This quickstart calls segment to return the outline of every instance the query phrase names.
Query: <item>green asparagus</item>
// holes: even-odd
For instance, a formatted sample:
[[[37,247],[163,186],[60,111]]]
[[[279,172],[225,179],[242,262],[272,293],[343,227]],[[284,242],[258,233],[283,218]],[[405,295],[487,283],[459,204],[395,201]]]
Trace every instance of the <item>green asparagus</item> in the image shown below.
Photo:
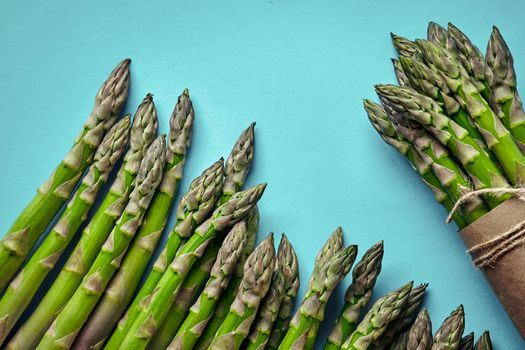
[[[393,342],[388,346],[388,350],[407,350],[407,346],[408,336],[407,332],[402,332],[404,333],[399,334]]]
[[[343,249],[343,245],[342,232],[341,228],[337,228],[325,244],[316,258],[314,267],[305,296],[299,308],[290,322],[290,326],[278,349],[305,349],[314,345],[315,341],[316,332],[320,323],[324,317],[324,313],[326,305],[331,294],[335,288],[346,275],[354,262],[357,252],[357,246],[350,246]]]
[[[492,343],[490,337],[490,335],[488,331],[485,331],[482,335],[478,340],[475,345],[474,349],[477,350],[492,350]]]
[[[95,259],[101,247],[123,211],[134,185],[134,181],[139,169],[141,160],[144,154],[155,138],[157,131],[157,116],[151,93],[148,94],[139,106],[135,115],[130,134],[129,148],[124,157],[124,161],[108,193],[91,220],[89,224],[84,230],[79,241],[62,270],[36,309],[20,328],[6,347],[11,350],[34,350],[60,310],[72,296]]]
[[[432,326],[430,318],[427,311],[424,307],[419,313],[410,329],[408,330],[407,348],[406,350],[431,350],[433,342],[432,335]]]
[[[259,225],[259,213],[256,206],[246,218],[248,234],[248,242],[236,267],[225,291],[223,292],[211,318],[208,322],[206,327],[195,346],[196,349],[203,350],[208,348],[216,333],[219,328],[228,314],[231,305],[236,297],[237,291],[244,275],[244,265],[246,260],[253,251],[255,245],[256,237]]]
[[[141,163],[140,169],[136,179],[136,184],[124,211],[80,285],[56,318],[44,336],[37,349],[66,349],[71,347],[80,330],[85,323],[120,264],[129,244],[139,227],[153,196],[154,192],[161,182],[165,160],[165,137],[161,136],[152,143]]]
[[[520,150],[514,141],[511,135],[470,80],[466,71],[455,59],[451,53],[445,49],[441,48],[426,40],[418,40],[417,43],[423,54],[426,62],[435,69],[443,74],[449,87],[464,106],[474,120],[488,147],[495,154],[508,177],[513,185],[520,184],[525,175],[525,157]],[[502,187],[495,184],[490,187]]]
[[[253,208],[262,195],[266,186],[262,184],[235,194],[229,201],[218,208],[209,219],[199,226],[195,233],[179,251],[157,285],[156,290],[146,302],[143,309],[128,331],[121,345],[122,348],[145,349],[163,321],[169,309],[165,307],[166,302],[177,290],[197,259],[201,257],[206,248],[218,233],[244,219]]]
[[[419,52],[419,49],[415,42],[414,42],[403,37],[395,34],[394,33],[390,33],[391,35],[392,41],[396,50],[400,56],[410,57]]]
[[[147,264],[155,246],[148,237],[141,237],[140,229],[130,252],[134,252],[133,247],[141,246],[144,252],[141,257],[137,254],[127,255],[123,263],[106,290],[103,298],[99,302],[96,309],[80,333],[75,346],[79,349],[86,349],[99,343],[103,344],[126,309],[140,280],[143,270],[143,265]],[[218,198],[223,180],[223,160],[221,159],[207,169],[191,183],[190,189],[181,199],[177,208],[179,219],[188,221],[183,217],[198,218],[195,222],[201,222],[211,210]],[[140,261],[142,266],[135,267]]]
[[[383,103],[393,110],[422,125],[427,129],[444,145],[448,147],[461,162],[465,169],[470,175],[476,189],[509,187],[509,185],[497,167],[480,147],[476,141],[471,138],[466,130],[444,115],[439,105],[429,97],[422,95],[409,88],[390,85],[380,85],[375,87]],[[490,196],[485,199],[491,208],[506,200],[506,196]]]
[[[472,332],[465,336],[461,339],[461,341],[458,350],[474,350],[474,333]]]
[[[433,192],[437,202],[441,204],[450,212],[454,206],[454,202],[464,190],[470,188],[469,180],[465,178],[461,169],[448,155],[446,149],[442,146],[423,129],[417,125],[401,126],[398,121],[396,126],[392,121],[400,118],[390,118],[381,106],[369,100],[365,100],[364,104],[370,121],[383,140],[407,158],[411,164],[418,172]],[[455,221],[460,229],[485,214],[488,210],[479,198],[476,198],[463,209],[465,218],[459,212],[453,216]],[[391,109],[389,113],[396,113]]]
[[[130,120],[128,116],[115,125],[109,131],[103,139],[94,156],[94,160],[82,182],[70,201],[57,223],[41,244],[33,254],[28,262],[9,286],[4,295],[0,300],[0,346],[3,342],[32,299],[45,278],[54,267],[68,244],[72,240],[81,224],[83,223],[95,201],[99,190],[106,181],[113,167],[124,150],[128,141]]]
[[[18,217],[0,242],[0,293],[5,289],[39,238],[46,229],[62,206],[69,197],[85,170],[92,161],[94,154],[104,135],[114,124],[127,97],[129,82],[129,69],[130,59],[125,59],[116,67],[97,93],[93,110],[85,123],[82,131],[75,141],[73,147],[43,185],[39,187],[35,196]]]
[[[378,276],[380,272],[384,250],[382,240],[370,248],[356,265],[352,272],[352,282],[345,294],[345,303],[323,349],[328,350],[337,350],[341,348],[342,344],[356,328],[361,312],[371,299],[373,290]]]
[[[490,87],[490,96],[488,100],[492,108],[498,115],[501,119],[503,123],[510,131],[516,142],[522,151],[525,151],[525,111],[524,113],[522,102],[517,90],[516,74],[514,68],[514,64],[513,57],[506,43],[497,27],[493,27],[492,33],[488,44],[486,57],[485,74],[488,86]]]
[[[397,80],[400,86],[411,86],[410,82],[403,69],[399,61],[399,59],[392,59],[392,61]]]
[[[343,344],[341,350],[366,350],[371,348],[372,344],[382,336],[390,323],[398,318],[404,308],[412,288],[413,283],[411,282],[404,286],[390,293],[379,299],[365,316],[356,329]]]
[[[434,22],[429,22],[429,24],[427,30],[427,39],[440,46],[446,48],[449,37],[446,29]]]
[[[228,314],[221,326],[217,332],[209,347],[210,350],[222,350],[226,349],[237,350],[239,349],[244,339],[248,336],[251,324],[255,318],[261,301],[268,291],[275,266],[275,257],[273,234],[270,234],[254,251],[247,260],[244,266],[244,276],[235,300],[232,304]]]
[[[461,341],[464,328],[464,313],[463,306],[459,306],[442,324],[434,336],[432,350],[453,350],[458,349],[459,345]]]
[[[172,349],[191,350],[202,333],[211,315],[221,294],[228,284],[230,278],[237,263],[241,256],[248,237],[246,223],[242,221],[235,225],[226,237],[222,246],[217,254],[217,259],[211,270],[210,277],[197,300],[190,309],[189,314],[171,342],[168,349]],[[160,348],[152,346],[153,350]]]
[[[273,325],[277,318],[287,291],[287,283],[295,281],[295,276],[290,274],[298,266],[291,266],[290,263],[297,265],[294,251],[285,234],[283,234],[278,250],[276,269],[273,275],[269,291],[263,300],[252,330],[247,340],[247,344],[244,349],[251,350],[264,349],[270,337]],[[293,280],[289,280],[290,276]]]

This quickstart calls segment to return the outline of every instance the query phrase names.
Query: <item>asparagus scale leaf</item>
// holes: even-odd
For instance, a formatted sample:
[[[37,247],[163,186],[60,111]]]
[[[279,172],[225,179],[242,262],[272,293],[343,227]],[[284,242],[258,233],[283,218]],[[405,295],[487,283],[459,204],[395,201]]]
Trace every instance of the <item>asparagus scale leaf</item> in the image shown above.
[[[121,61],[100,88],[96,96],[94,108],[84,125],[83,129],[75,141],[72,148],[43,185],[39,187],[35,196],[18,217],[0,242],[0,292],[2,292],[13,277],[39,238],[49,225],[62,206],[69,197],[85,170],[93,160],[94,153],[106,133],[114,124],[127,97],[129,82],[129,69],[130,59]]]

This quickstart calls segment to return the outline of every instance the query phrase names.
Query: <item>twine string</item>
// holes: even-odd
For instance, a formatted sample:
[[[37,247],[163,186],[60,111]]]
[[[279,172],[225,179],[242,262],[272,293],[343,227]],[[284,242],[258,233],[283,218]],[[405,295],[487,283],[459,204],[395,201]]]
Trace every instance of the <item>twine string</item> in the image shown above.
[[[492,266],[504,255],[521,245],[525,243],[525,219],[502,234],[492,239],[473,246],[467,252],[472,257],[474,265],[480,269],[488,266]],[[466,203],[474,197],[490,194],[496,196],[510,194],[521,201],[525,201],[525,188],[489,188],[469,192],[459,198],[447,218],[447,223],[451,222],[453,216],[459,209],[462,205]]]

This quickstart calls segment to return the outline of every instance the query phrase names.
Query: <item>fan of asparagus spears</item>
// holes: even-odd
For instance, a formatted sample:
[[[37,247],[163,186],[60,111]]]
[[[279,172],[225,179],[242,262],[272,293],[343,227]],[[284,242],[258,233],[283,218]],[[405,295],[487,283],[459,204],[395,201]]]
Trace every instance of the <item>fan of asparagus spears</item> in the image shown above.
[[[182,177],[185,160],[191,141],[194,113],[188,90],[183,91],[173,111],[167,143],[164,136],[157,136],[157,115],[152,95],[148,94],[139,106],[131,123],[129,115],[118,121],[118,115],[126,98],[129,81],[129,60],[123,60],[98,92],[95,107],[72,150],[17,220],[2,242],[0,256],[3,262],[0,290],[6,288],[0,300],[0,346],[14,349],[314,349],[331,293],[350,271],[357,256],[357,245],[344,247],[342,229],[336,229],[318,254],[306,294],[293,316],[294,303],[299,287],[298,259],[291,243],[284,233],[275,254],[272,233],[255,248],[259,219],[257,204],[267,186],[263,184],[243,190],[254,156],[254,123],[242,132],[225,163],[220,158],[195,179],[175,207],[176,221],[152,270],[146,273],[146,268],[163,234]],[[418,313],[427,285],[414,286],[410,283],[382,297],[364,314],[380,272],[383,256],[383,243],[379,242],[365,252],[352,271],[352,281],[345,295],[345,303],[324,348],[332,349],[492,349],[488,331],[475,344],[473,334],[463,337],[464,315],[462,307],[455,311],[432,337],[430,319],[424,308]],[[449,154],[419,122],[420,113],[414,111],[414,103],[393,105],[387,90],[382,97],[385,108],[369,101],[365,104],[371,120],[386,141],[407,157],[433,190],[439,202],[449,209],[455,204],[451,191],[469,191],[469,176],[477,176],[493,185],[508,186],[499,165],[491,163],[499,154],[481,143],[481,132],[468,138],[453,121],[444,124],[442,114],[457,106],[449,101],[449,109],[443,109],[441,104],[454,93],[449,89],[435,102],[417,99],[432,117],[428,124],[437,120],[442,132],[449,132],[458,138],[449,142],[456,147]],[[17,330],[16,323],[93,208],[97,196],[121,154],[126,154],[108,192],[92,215],[67,261],[35,309]],[[485,98],[502,74],[481,80],[479,65],[480,55],[474,55],[469,42],[454,29],[463,44],[462,59],[473,57],[477,60],[464,69],[478,78],[473,84]],[[459,225],[466,225],[506,198],[477,199],[455,218]],[[67,206],[57,223],[16,275],[21,263],[65,202]],[[401,51],[410,58],[423,49],[403,38],[394,37]],[[455,158],[464,143],[477,151],[473,161],[457,164]],[[407,63],[402,57],[396,63],[396,71],[407,87],[412,76],[404,70]],[[503,103],[497,113],[508,112],[518,98],[514,88],[512,101]],[[441,168],[451,169],[456,177],[443,185]],[[433,33],[447,48],[446,31]],[[139,282],[145,273],[145,282],[139,290]],[[491,172],[489,176],[480,172],[482,167]],[[468,109],[458,102],[464,116]],[[411,99],[414,93],[410,91],[405,94]],[[500,99],[491,98],[491,106]],[[402,117],[412,112],[415,117]]]
[[[486,188],[502,188],[523,185],[525,173],[525,113],[518,92],[512,55],[498,28],[494,27],[488,43],[485,57],[464,33],[450,23],[446,29],[433,22],[428,25],[427,38],[413,41],[392,33],[392,41],[400,57],[393,60],[395,73],[400,85],[377,85],[376,89],[381,105],[365,99],[364,105],[370,121],[383,140],[407,158],[412,166],[434,193],[436,200],[450,212],[459,198],[471,191]],[[493,208],[510,197],[487,195],[482,198],[474,198],[463,204],[452,217],[460,229],[473,222]]]

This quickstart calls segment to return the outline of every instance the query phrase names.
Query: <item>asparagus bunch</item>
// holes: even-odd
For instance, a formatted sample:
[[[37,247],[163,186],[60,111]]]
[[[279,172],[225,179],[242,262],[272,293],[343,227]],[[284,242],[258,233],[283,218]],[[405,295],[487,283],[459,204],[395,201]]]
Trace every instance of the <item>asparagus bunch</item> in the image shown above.
[[[48,273],[52,270],[68,244],[75,237],[76,232],[87,216],[88,212],[94,203],[99,190],[106,181],[114,165],[118,160],[127,143],[129,132],[130,118],[126,117],[114,126],[104,138],[94,156],[94,160],[82,182],[70,201],[57,223],[32,256],[25,266],[9,286],[5,294],[0,300],[0,346],[35,294]]]
[[[58,276],[36,309],[20,328],[7,347],[11,349],[28,350],[34,349],[60,310],[72,296],[95,259],[101,247],[124,210],[134,185],[141,161],[146,151],[154,140],[157,133],[157,116],[152,96],[148,94],[139,106],[135,114],[130,134],[129,148],[125,155],[124,160],[108,193],[102,202],[88,225],[84,230],[78,243]]]
[[[133,192],[131,193],[129,202],[123,212],[82,282],[58,315],[44,336],[36,349],[57,349],[70,348],[82,327],[90,315],[115,272],[119,267],[127,249],[133,237],[140,226],[145,213],[150,203],[155,190],[161,182],[165,158],[165,139],[162,135],[153,142],[142,161]]]
[[[525,139],[525,115],[516,87],[516,78],[512,56],[498,29],[494,27],[485,57],[463,32],[450,23],[446,29],[431,21],[427,33],[427,40],[412,41],[392,33],[392,41],[399,55],[394,61],[394,69],[400,86],[378,85],[376,89],[384,109],[370,101],[365,101],[365,108],[374,127],[385,141],[406,157],[435,193],[437,201],[450,211],[459,198],[474,189],[509,187],[522,184],[524,175],[525,156],[522,152]],[[488,195],[473,200],[462,206],[461,211],[454,213],[454,220],[461,229],[510,197]]]
[[[130,60],[126,59],[119,63],[98,91],[93,110],[86,121],[82,130],[71,149],[46,182],[38,188],[36,195],[18,217],[0,242],[0,292],[2,292],[13,277],[39,238],[49,225],[76,186],[85,170],[93,160],[94,153],[101,142],[105,134],[114,124],[127,97],[129,82],[129,68]]]

